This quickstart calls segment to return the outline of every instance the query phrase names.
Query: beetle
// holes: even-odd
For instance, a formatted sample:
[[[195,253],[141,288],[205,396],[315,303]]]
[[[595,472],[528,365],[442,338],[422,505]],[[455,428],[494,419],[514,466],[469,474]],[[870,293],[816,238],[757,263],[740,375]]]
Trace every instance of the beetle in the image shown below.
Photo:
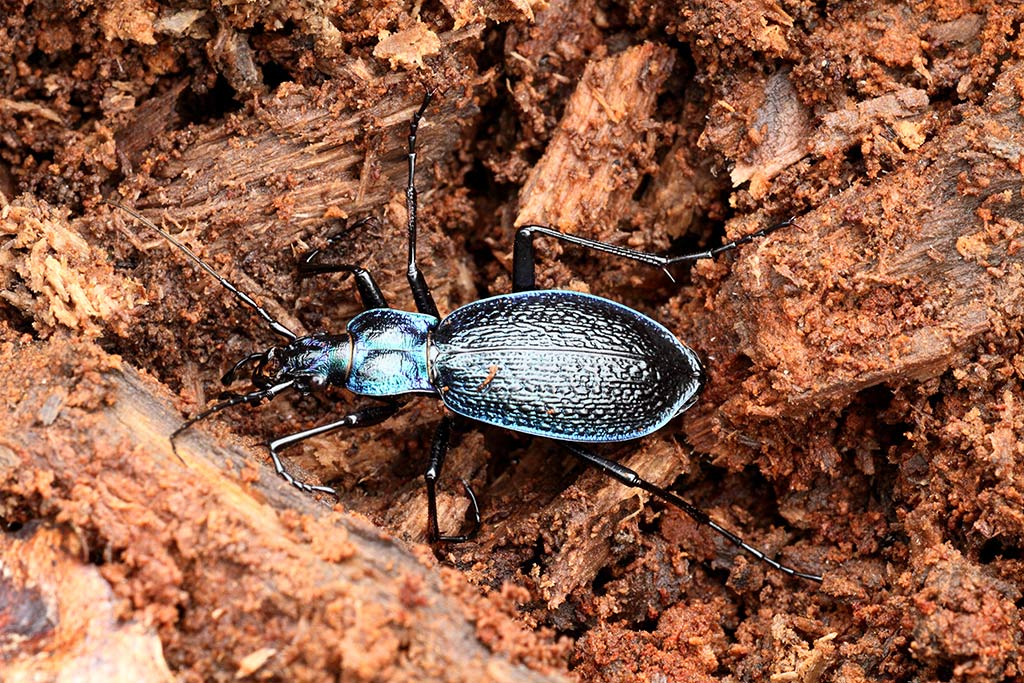
[[[671,257],[651,254],[561,232],[539,224],[518,227],[513,247],[512,292],[469,303],[441,317],[417,262],[416,134],[433,94],[429,91],[411,119],[408,140],[406,197],[408,244],[407,276],[417,311],[411,312],[391,308],[370,272],[357,265],[322,261],[324,250],[333,246],[338,236],[328,238],[326,248],[310,250],[297,265],[302,276],[341,272],[353,276],[364,310],[349,321],[344,333],[295,334],[166,231],[129,207],[110,202],[161,235],[260,316],[285,343],[242,357],[221,379],[228,386],[249,366],[250,391],[223,395],[221,401],[185,421],[171,436],[172,441],[193,424],[227,408],[242,404],[257,405],[289,390],[305,395],[333,386],[380,401],[328,423],[276,439],[268,445],[275,472],[302,491],[335,494],[333,488],[300,482],[285,469],[279,454],[283,449],[309,438],[347,428],[375,425],[397,413],[408,394],[437,395],[448,410],[436,429],[425,474],[429,540],[455,542],[471,539],[480,525],[479,506],[471,488],[463,481],[474,520],[469,532],[445,536],[438,528],[437,485],[448,449],[454,414],[516,432],[556,440],[588,464],[626,485],[643,490],[690,515],[754,557],[791,576],[821,583],[822,576],[785,566],[748,543],[675,494],[642,478],[634,471],[591,451],[590,445],[634,440],[652,434],[693,405],[706,379],[700,358],[662,325],[642,313],[602,297],[565,290],[536,289],[534,238],[539,235],[665,269],[679,263],[713,258],[791,223],[785,222],[739,238],[711,250]]]

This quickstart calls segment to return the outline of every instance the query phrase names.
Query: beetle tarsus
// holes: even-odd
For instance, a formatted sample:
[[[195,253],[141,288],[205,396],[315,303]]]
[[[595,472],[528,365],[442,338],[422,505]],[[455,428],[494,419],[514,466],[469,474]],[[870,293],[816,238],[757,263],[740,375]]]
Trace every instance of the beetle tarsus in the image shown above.
[[[471,541],[477,537],[481,524],[480,509],[476,495],[466,480],[462,478],[461,482],[470,504],[468,512],[472,513],[472,521],[468,530],[461,534],[455,535],[443,535],[439,533],[436,505],[436,489],[432,486],[428,486],[428,540],[432,543],[459,543]],[[435,495],[429,494],[432,489]]]
[[[326,250],[318,248],[306,252],[299,260],[298,265],[299,277],[306,277],[318,274],[326,274],[338,272],[345,272],[353,275],[363,306],[364,310],[379,308],[388,308],[388,304],[380,288],[370,272],[360,266],[351,264],[326,263],[318,262],[318,257]],[[327,238],[327,246],[332,248],[339,236],[366,225],[379,225],[379,221],[376,217],[370,216],[357,221],[340,233]]]
[[[430,460],[424,475],[427,493],[428,513],[428,540],[432,542],[457,543],[471,540],[477,535],[481,521],[480,512],[477,497],[466,480],[461,480],[466,494],[469,499],[473,522],[469,530],[464,533],[455,535],[440,534],[437,507],[437,486],[449,446],[453,418],[446,414],[438,425],[432,443]]]
[[[725,252],[730,251],[756,240],[767,236],[780,229],[796,224],[795,218],[791,218],[742,236],[712,249],[674,257],[668,259],[669,265],[691,261],[712,259]]]
[[[297,480],[285,469],[282,462],[275,452],[271,451],[271,455],[275,471],[280,477],[293,486],[307,493],[324,493],[336,496],[337,494],[336,489],[329,487],[309,484]]]
[[[535,235],[542,235],[592,250],[607,253],[620,258],[624,258],[660,268],[674,284],[676,280],[667,267],[681,263],[714,258],[722,253],[733,250],[756,239],[765,237],[782,228],[796,224],[795,219],[791,218],[741,237],[715,248],[677,256],[667,256],[640,251],[603,242],[559,231],[544,225],[528,224],[519,227],[516,232],[513,250],[513,292],[536,290],[535,279],[535,250],[533,242]]]
[[[418,195],[415,183],[416,147],[416,138],[420,122],[433,97],[434,91],[429,89],[425,94],[422,104],[412,117],[408,139],[408,172],[406,192],[408,243],[408,259],[407,276],[417,309],[421,313],[435,317],[440,317],[428,285],[418,267],[416,246],[417,238],[417,225]]]

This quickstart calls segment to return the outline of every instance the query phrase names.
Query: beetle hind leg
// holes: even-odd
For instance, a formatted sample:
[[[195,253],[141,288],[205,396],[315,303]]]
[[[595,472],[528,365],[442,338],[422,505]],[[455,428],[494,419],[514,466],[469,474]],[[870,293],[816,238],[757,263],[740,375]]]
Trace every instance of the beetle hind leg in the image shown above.
[[[733,250],[756,239],[766,237],[777,230],[796,224],[794,217],[740,237],[712,249],[694,253],[670,257],[666,266],[684,262],[711,259],[722,253]]]
[[[589,249],[636,261],[661,268],[672,279],[667,267],[679,263],[713,258],[722,253],[735,249],[760,237],[764,237],[781,228],[795,224],[793,218],[783,222],[741,237],[711,250],[670,257],[636,250],[562,232],[547,226],[532,224],[520,226],[516,232],[513,251],[513,292],[536,290],[535,277],[535,260],[534,237],[539,234]]]
[[[564,443],[569,450],[590,465],[599,469],[607,475],[628,486],[642,489],[657,498],[683,511],[699,524],[707,526],[744,551],[775,569],[788,575],[819,583],[823,581],[822,576],[796,570],[775,560],[762,551],[746,542],[737,535],[718,524],[707,513],[670,492],[640,477],[636,472],[613,461],[607,460],[576,444]]]
[[[562,232],[548,226],[529,224],[518,228],[515,235],[513,251],[513,292],[530,291],[536,289],[535,278],[535,259],[534,236],[541,235],[557,239],[571,244],[664,268],[668,261],[666,257],[630,249]]]

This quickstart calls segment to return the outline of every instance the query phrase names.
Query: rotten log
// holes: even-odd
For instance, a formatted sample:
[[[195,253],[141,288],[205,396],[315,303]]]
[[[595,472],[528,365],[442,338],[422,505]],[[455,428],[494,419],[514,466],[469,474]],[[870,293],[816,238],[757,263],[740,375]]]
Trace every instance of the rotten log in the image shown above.
[[[353,218],[376,213],[381,228],[342,237],[337,255],[371,267],[397,307],[410,307],[403,271],[404,124],[396,114],[419,104],[423,85],[446,84],[455,95],[427,116],[420,159],[424,266],[444,312],[486,294],[506,291],[518,186],[532,174],[551,146],[574,172],[549,185],[551,199],[580,197],[591,176],[612,181],[563,219],[565,230],[647,250],[716,246],[723,222],[733,236],[795,214],[800,226],[677,277],[681,290],[656,272],[550,245],[538,274],[544,284],[594,291],[651,314],[701,353],[714,375],[693,413],[640,445],[607,452],[655,479],[682,474],[673,486],[760,545],[829,572],[817,593],[765,573],[679,516],[591,473],[557,447],[490,430],[469,430],[453,450],[442,502],[446,529],[458,524],[465,505],[456,481],[466,477],[481,496],[486,523],[477,543],[439,549],[442,578],[456,570],[477,587],[449,595],[488,603],[473,612],[477,637],[489,647],[565,667],[594,683],[667,679],[1001,681],[1022,671],[1020,592],[1023,581],[1021,318],[1015,311],[1019,149],[1012,79],[1020,80],[1020,10],[1011,3],[974,2],[970,7],[834,4],[770,7],[758,2],[618,5],[568,0],[537,4],[459,0],[413,7],[376,1],[351,7],[241,2],[211,10],[121,4],[70,12],[61,4],[30,2],[5,22],[0,45],[12,66],[0,88],[0,205],[4,209],[0,316],[6,342],[92,336],[177,394],[172,425],[216,396],[219,375],[243,354],[269,344],[266,330],[162,243],[95,202],[114,190],[174,231],[295,329],[339,329],[355,309],[351,286],[340,279],[296,282],[294,257]],[[440,413],[424,398],[375,429],[317,439],[284,454],[297,476],[338,486],[343,505],[414,545],[423,533],[422,457]],[[268,471],[263,440],[327,421],[350,400],[334,395],[224,414],[184,437],[198,449],[252,444],[244,474],[257,490]],[[633,109],[617,130],[597,106],[575,127],[563,109],[596,85],[580,76],[644,53],[672,64],[648,111]],[[93,531],[70,543],[75,527],[47,497],[20,498],[21,479],[3,483],[4,523],[38,520],[58,527],[70,552],[110,546]],[[190,634],[217,626],[198,570],[186,585],[205,600],[193,619],[188,605],[141,589],[120,600],[138,615],[173,605]],[[264,649],[237,654],[226,636],[187,641],[204,663],[229,650],[234,660],[217,675],[266,674],[281,657]],[[99,566],[116,591],[167,583],[118,577],[125,557],[98,552],[78,563]],[[996,307],[968,320],[970,292],[919,277],[950,274],[981,287],[979,299]],[[183,661],[177,629],[156,629],[180,677],[200,679]],[[158,528],[139,527],[133,537],[143,549],[165,547]],[[597,90],[606,101],[637,86],[613,76]],[[303,136],[325,152],[326,167],[298,153]],[[920,245],[935,237],[934,269],[921,268]],[[264,622],[253,617],[238,641],[249,648]],[[109,489],[88,501],[101,512],[119,500]],[[53,474],[44,464],[18,476],[44,484]],[[1011,181],[1004,205],[984,184]],[[969,228],[950,249],[951,223]],[[507,628],[509,615],[539,634]],[[292,498],[273,508],[287,522]],[[930,327],[940,343],[910,334]],[[701,466],[702,452],[724,467]],[[223,576],[228,558],[210,564]]]
[[[164,660],[162,646],[154,628],[141,620],[125,619],[124,600],[118,598],[98,568],[88,563],[88,549],[72,529],[49,528],[32,522],[16,533],[0,535],[0,557],[4,558],[3,573],[0,577],[0,654],[4,682],[9,683],[27,683],[44,679],[105,680],[114,683],[169,683],[175,680]]]
[[[56,338],[46,344],[27,340],[4,344],[0,358],[0,380],[6,408],[0,431],[0,478],[7,493],[0,514],[11,525],[25,506],[50,510],[54,519],[73,530],[72,555],[61,557],[59,572],[39,574],[29,570],[54,551],[46,539],[60,541],[61,532],[25,527],[22,540],[5,541],[14,570],[4,578],[5,601],[0,640],[15,672],[29,665],[56,673],[71,665],[65,639],[82,639],[81,600],[92,594],[109,607],[86,618],[89,633],[115,642],[125,619],[156,629],[171,667],[214,681],[253,675],[288,680],[324,680],[328,675],[355,681],[433,680],[442,681],[551,681],[563,679],[519,666],[481,646],[472,623],[472,606],[455,576],[441,577],[429,553],[409,550],[357,517],[333,510],[288,486],[265,467],[254,466],[244,450],[196,435],[178,442],[177,457],[167,437],[179,421],[160,385],[89,343]],[[30,648],[11,651],[11,644],[24,637],[15,616],[44,598],[50,621],[31,631]],[[158,653],[149,663],[135,662],[149,676],[166,678],[156,641],[150,640],[145,651]],[[91,584],[90,593],[79,595],[64,583],[79,574]],[[82,658],[83,674],[98,675],[105,663]],[[496,616],[481,602],[481,619],[493,630]],[[132,650],[110,654],[124,666],[134,661]],[[82,556],[98,559],[98,575],[82,563]]]
[[[843,410],[863,390],[883,384],[896,387],[937,377],[969,356],[978,339],[988,331],[1011,328],[1024,312],[1024,266],[1019,255],[1019,236],[1024,227],[1024,196],[1021,192],[1021,160],[1024,156],[1022,101],[1016,82],[1024,73],[1020,64],[1007,69],[983,104],[964,108],[961,123],[949,127],[920,147],[916,160],[868,186],[851,187],[797,220],[798,226],[744,251],[695,322],[715,344],[704,351],[719,361],[710,367],[709,399],[691,415],[687,431],[697,449],[720,453],[730,451],[718,435],[727,430],[756,430],[759,423]],[[727,376],[731,369],[752,365],[757,370],[746,377]],[[725,393],[719,389],[741,383],[744,390]],[[733,228],[738,235],[750,229],[748,222]]]

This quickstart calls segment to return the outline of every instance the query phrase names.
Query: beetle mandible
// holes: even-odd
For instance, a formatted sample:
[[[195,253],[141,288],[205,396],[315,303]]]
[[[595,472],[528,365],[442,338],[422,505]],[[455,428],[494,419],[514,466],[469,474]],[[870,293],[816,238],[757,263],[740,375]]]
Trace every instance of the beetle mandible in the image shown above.
[[[309,251],[298,261],[301,276],[339,272],[352,274],[365,310],[350,320],[343,334],[319,332],[299,337],[175,238],[136,211],[115,202],[110,202],[160,234],[260,316],[286,343],[242,357],[221,379],[228,386],[249,365],[251,388],[245,393],[235,393],[185,421],[171,436],[172,441],[192,425],[224,409],[241,404],[257,405],[290,389],[305,395],[334,385],[380,401],[334,421],[271,441],[269,451],[276,473],[305,492],[336,493],[332,488],[305,484],[288,473],[279,456],[281,450],[309,438],[347,428],[375,425],[396,414],[409,394],[438,395],[450,413],[517,432],[556,440],[588,464],[626,485],[643,490],[690,515],[754,557],[791,576],[821,582],[823,577],[783,565],[712,520],[705,512],[627,468],[594,453],[588,445],[638,439],[656,431],[693,405],[706,379],[700,358],[662,325],[643,314],[608,299],[572,291],[536,289],[534,237],[541,235],[664,269],[675,264],[713,258],[791,223],[783,222],[705,251],[667,258],[560,232],[544,225],[523,225],[517,229],[513,251],[512,293],[477,300],[441,317],[417,262],[416,134],[433,94],[429,91],[411,120],[408,141],[408,178],[406,192],[408,243],[407,277],[418,312],[392,309],[371,274],[358,265],[321,262],[322,248]],[[475,523],[467,534],[442,535],[438,527],[436,487],[449,445],[453,417],[446,413],[436,430],[425,475],[428,509],[428,537],[433,541],[465,541],[474,535],[480,523],[479,506],[470,486],[463,481]],[[326,240],[330,248],[338,236]]]

